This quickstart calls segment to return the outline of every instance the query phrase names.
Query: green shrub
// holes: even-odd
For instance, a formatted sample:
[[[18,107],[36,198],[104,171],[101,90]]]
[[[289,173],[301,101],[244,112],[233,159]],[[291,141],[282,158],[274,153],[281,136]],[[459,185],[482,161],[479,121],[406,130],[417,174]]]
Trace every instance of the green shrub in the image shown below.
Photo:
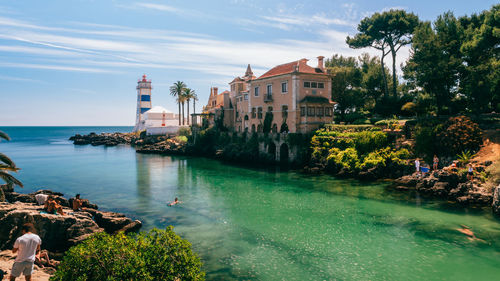
[[[356,134],[354,141],[356,149],[358,150],[359,154],[363,155],[370,152],[381,148],[386,146],[388,141],[387,134],[383,132],[379,131],[369,132],[371,131],[364,131]]]
[[[408,160],[411,156],[410,152],[406,149],[394,150],[389,147],[387,147],[369,153],[363,160],[359,167],[362,170],[366,170],[372,168],[378,168],[399,169],[403,166],[408,166]],[[386,171],[390,173],[394,171]]]
[[[178,134],[179,136],[183,136],[187,137],[191,135],[191,129],[188,127],[182,127],[180,128],[179,129]]]
[[[329,150],[327,158],[327,162],[329,169],[334,171],[338,171],[344,168],[350,172],[354,172],[359,163],[359,160],[357,152],[354,148],[350,148],[343,150],[337,148],[333,148]]]
[[[428,156],[436,154],[442,155],[442,153],[437,153],[436,132],[437,127],[434,127],[418,125],[415,128],[415,150],[418,155],[424,156]]]
[[[176,136],[175,139],[177,142],[182,143],[186,143],[188,140],[189,139],[185,136],[183,136],[179,135],[181,136]]]
[[[439,145],[439,149],[449,155],[455,155],[463,151],[468,150],[472,152],[478,151],[482,142],[482,132],[478,125],[465,116],[451,117],[444,125],[442,130],[439,130],[437,134],[437,140]]]
[[[345,125],[329,124],[325,124],[323,129],[318,130],[318,131],[327,132],[335,131],[336,132],[354,132],[367,131],[365,130],[372,131],[378,131],[382,129],[372,125]]]
[[[204,280],[205,273],[201,271],[202,262],[191,250],[191,245],[188,241],[181,238],[173,232],[173,227],[169,226],[166,230],[154,229],[146,233],[126,235],[122,233],[111,235],[104,233],[94,234],[80,244],[71,248],[66,254],[54,275],[50,280],[84,281],[91,280]]]

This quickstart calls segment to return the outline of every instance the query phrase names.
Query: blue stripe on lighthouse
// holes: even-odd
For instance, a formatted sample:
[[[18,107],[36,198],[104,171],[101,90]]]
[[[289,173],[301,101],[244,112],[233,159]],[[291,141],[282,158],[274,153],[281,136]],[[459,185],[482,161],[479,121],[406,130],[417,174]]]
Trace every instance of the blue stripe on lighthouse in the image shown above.
[[[141,97],[141,101],[151,101],[151,96],[149,95],[142,95]]]
[[[142,114],[147,111],[151,109],[152,108],[141,108],[141,114]]]

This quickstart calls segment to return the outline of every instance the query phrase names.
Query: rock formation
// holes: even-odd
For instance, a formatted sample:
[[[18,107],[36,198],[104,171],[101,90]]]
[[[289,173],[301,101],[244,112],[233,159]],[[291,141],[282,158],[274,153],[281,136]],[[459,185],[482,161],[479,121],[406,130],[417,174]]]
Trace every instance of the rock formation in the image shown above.
[[[27,222],[33,223],[43,242],[42,248],[54,252],[64,252],[70,247],[83,240],[93,233],[104,231],[111,233],[115,233],[119,231],[131,232],[132,231],[138,231],[142,225],[141,221],[131,219],[122,214],[110,212],[97,211],[97,205],[89,203],[88,200],[83,200],[84,210],[75,212],[68,208],[70,201],[60,196],[56,198],[62,203],[65,216],[43,213],[43,206],[38,206],[35,202],[35,194],[42,192],[48,194],[61,194],[44,190],[29,194],[21,194],[13,192],[5,192],[7,201],[0,204],[0,250],[11,248],[16,238],[21,235],[20,227]]]
[[[422,194],[441,198],[456,202],[463,205],[480,206],[491,206],[493,197],[492,194],[479,186],[474,182],[468,181],[465,175],[460,175],[454,172],[450,172],[443,170],[438,170],[421,177],[417,174],[407,175],[399,178],[394,181],[394,187],[399,190],[408,190],[413,189]]]

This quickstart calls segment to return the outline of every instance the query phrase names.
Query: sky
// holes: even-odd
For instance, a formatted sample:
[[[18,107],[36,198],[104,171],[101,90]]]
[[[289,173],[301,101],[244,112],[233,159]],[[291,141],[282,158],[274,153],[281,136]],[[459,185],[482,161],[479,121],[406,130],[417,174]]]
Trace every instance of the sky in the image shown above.
[[[257,77],[274,66],[306,57],[312,67],[317,64],[316,56],[330,57],[334,54],[357,56],[364,52],[379,55],[374,49],[350,49],[345,42],[346,36],[355,34],[357,25],[361,19],[374,13],[394,9],[403,9],[416,14],[423,20],[433,21],[440,14],[450,10],[457,16],[469,15],[491,8],[497,1],[432,0],[409,1],[339,0],[278,1],[270,0],[188,0],[45,0],[28,0],[22,1],[0,0],[0,126],[133,126],[135,121],[137,80],[144,74],[153,81],[152,103],[177,113],[177,106],[168,89],[176,81],[183,81],[198,94],[197,112],[206,104],[211,86],[219,87],[219,92],[228,88],[228,84],[234,77],[243,75],[249,63]],[[408,47],[398,52],[398,66],[408,58]]]

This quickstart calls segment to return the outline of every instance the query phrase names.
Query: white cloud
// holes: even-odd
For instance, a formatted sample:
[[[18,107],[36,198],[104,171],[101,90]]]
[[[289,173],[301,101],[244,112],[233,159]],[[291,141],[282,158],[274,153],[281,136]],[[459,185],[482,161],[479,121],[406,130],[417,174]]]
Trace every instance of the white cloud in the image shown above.
[[[135,3],[136,6],[145,8],[152,9],[160,11],[175,12],[179,12],[180,10],[174,7],[161,4],[147,3]]]
[[[43,69],[49,70],[70,71],[82,72],[99,73],[110,73],[113,71],[102,69],[82,67],[67,66],[57,65],[45,65],[41,64],[19,63],[6,63],[2,62],[1,64],[0,62],[0,67],[17,68]]]
[[[319,14],[312,18],[294,17],[275,19],[271,17],[263,18],[275,24],[298,25],[302,22],[315,27],[314,34],[318,37],[313,40],[301,40],[277,39],[266,42],[260,42],[240,40],[225,40],[194,33],[186,33],[164,30],[144,30],[119,26],[95,25],[91,28],[65,28],[62,32],[56,28],[47,27],[8,19],[2,22],[17,23],[4,30],[0,27],[0,38],[15,42],[21,42],[22,46],[11,44],[0,47],[0,52],[13,52],[35,54],[55,56],[49,60],[45,57],[45,63],[35,64],[18,61],[1,63],[1,67],[18,67],[98,73],[105,72],[114,73],[132,68],[144,70],[149,68],[164,69],[179,69],[208,74],[219,80],[213,83],[222,83],[234,76],[242,75],[247,64],[251,64],[256,75],[262,74],[268,68],[305,57],[313,60],[320,55],[330,57],[333,53],[354,56],[367,52],[373,55],[380,55],[374,50],[369,48],[358,50],[350,49],[344,41],[348,33],[328,27],[325,21],[335,21]],[[399,56],[398,63],[406,59]],[[316,26],[317,22],[322,24],[323,28]]]

